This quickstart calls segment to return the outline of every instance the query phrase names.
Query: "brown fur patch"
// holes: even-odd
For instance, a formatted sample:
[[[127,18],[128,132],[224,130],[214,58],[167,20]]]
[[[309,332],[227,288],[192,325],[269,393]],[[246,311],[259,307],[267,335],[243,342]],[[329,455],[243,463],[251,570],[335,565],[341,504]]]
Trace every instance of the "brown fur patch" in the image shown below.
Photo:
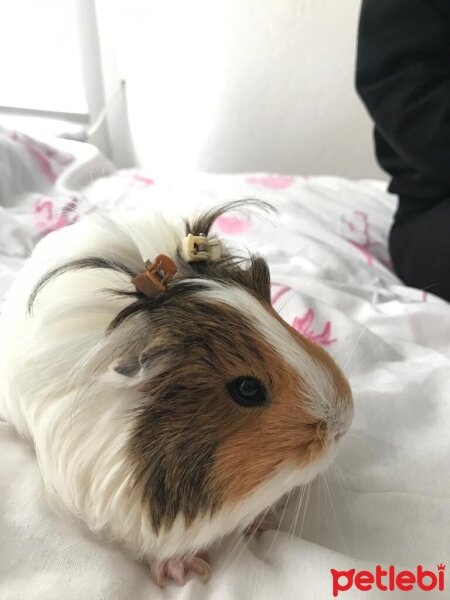
[[[308,464],[322,453],[327,443],[326,427],[320,420],[311,416],[302,400],[302,384],[295,370],[285,363],[249,323],[247,318],[231,307],[211,301],[201,301],[201,295],[180,297],[175,296],[151,315],[151,336],[145,354],[147,363],[169,359],[171,366],[143,386],[143,406],[136,414],[134,431],[131,442],[131,453],[135,464],[137,481],[143,482],[146,500],[156,531],[162,526],[170,527],[177,515],[182,513],[188,526],[198,515],[212,514],[226,501],[239,501],[271,476],[282,463],[297,461],[299,467]],[[239,407],[228,394],[226,384],[241,375],[250,375],[262,380],[268,393],[269,406],[248,408]],[[339,378],[339,371],[329,355],[303,338],[279,318],[267,304],[268,318],[276,317],[309,352]]]
[[[164,308],[153,312],[151,318],[151,333],[145,361],[168,361],[170,366],[143,386],[143,404],[136,414],[130,449],[136,471],[136,480],[144,483],[145,499],[148,504],[154,527],[170,526],[179,512],[183,513],[188,525],[198,514],[213,513],[222,502],[226,490],[213,478],[217,449],[246,424],[250,426],[266,408],[244,409],[236,405],[227,392],[226,383],[242,375],[253,375],[263,380],[270,390],[271,383],[267,376],[268,360],[271,354],[262,339],[239,312],[227,306],[211,302],[204,302],[193,296],[174,297],[170,303],[165,303]],[[153,346],[151,340],[162,340]]]
[[[265,367],[273,389],[273,402],[267,410],[242,424],[238,432],[232,435],[217,451],[215,477],[218,485],[227,489],[227,500],[236,502],[244,498],[265,481],[281,466],[288,463],[303,467],[318,459],[325,451],[329,444],[328,428],[325,423],[311,416],[307,409],[306,403],[302,401],[302,383],[296,371],[278,356],[272,355],[270,362]],[[279,316],[271,306],[265,306],[270,316],[276,318],[296,341],[320,364],[329,371],[338,396],[344,404],[351,401],[351,393],[349,385],[342,373],[328,353],[302,336]]]
[[[249,419],[242,423],[238,431],[231,435],[217,451],[215,477],[219,485],[227,490],[227,500],[234,502],[244,498],[274,474],[278,467],[288,463],[297,463],[299,467],[305,466],[315,459],[324,450],[319,433],[321,423],[310,416],[301,402],[301,386],[297,374],[280,359],[274,357],[268,367],[266,378],[271,379],[273,401],[271,406],[259,414],[249,415]]]

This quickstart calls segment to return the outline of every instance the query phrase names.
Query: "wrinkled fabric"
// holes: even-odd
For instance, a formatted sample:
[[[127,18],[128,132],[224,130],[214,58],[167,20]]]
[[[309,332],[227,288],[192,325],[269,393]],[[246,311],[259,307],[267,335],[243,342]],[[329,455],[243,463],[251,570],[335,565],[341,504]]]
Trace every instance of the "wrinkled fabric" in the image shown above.
[[[172,207],[180,213],[191,204],[207,205],[247,196],[267,200],[279,208],[279,217],[238,213],[221,217],[214,228],[235,248],[261,252],[269,259],[272,276],[272,301],[275,307],[299,332],[326,348],[343,368],[354,390],[355,418],[351,431],[342,442],[337,464],[305,490],[292,493],[285,507],[278,508],[280,531],[270,530],[246,544],[235,536],[215,546],[211,551],[213,574],[207,586],[193,580],[183,588],[158,589],[150,581],[148,568],[91,534],[79,520],[52,509],[46,501],[33,447],[18,437],[10,424],[0,422],[0,600],[98,599],[119,600],[224,600],[261,599],[324,600],[333,597],[330,569],[366,569],[373,572],[377,564],[415,571],[418,564],[435,572],[439,563],[450,563],[450,306],[428,292],[405,287],[392,272],[387,249],[387,235],[396,203],[381,182],[367,181],[354,182],[333,177],[297,177],[262,174],[181,176],[159,179],[148,169],[118,171],[92,147],[75,143],[44,145],[2,131],[0,137],[1,192],[0,199],[0,297],[4,294],[37,239],[55,229],[66,226],[94,210]],[[450,580],[444,592],[361,592],[354,587],[339,594],[338,598],[444,598],[450,594]]]

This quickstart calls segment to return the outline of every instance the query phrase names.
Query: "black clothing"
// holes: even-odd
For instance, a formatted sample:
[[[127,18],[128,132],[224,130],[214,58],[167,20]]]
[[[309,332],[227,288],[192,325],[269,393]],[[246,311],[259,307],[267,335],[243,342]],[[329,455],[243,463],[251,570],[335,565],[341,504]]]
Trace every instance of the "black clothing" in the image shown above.
[[[358,91],[375,123],[375,144],[378,162],[392,177],[389,190],[399,196],[399,205],[390,235],[390,252],[396,272],[408,284],[429,290],[450,300],[450,0],[363,0],[359,28],[356,85]]]

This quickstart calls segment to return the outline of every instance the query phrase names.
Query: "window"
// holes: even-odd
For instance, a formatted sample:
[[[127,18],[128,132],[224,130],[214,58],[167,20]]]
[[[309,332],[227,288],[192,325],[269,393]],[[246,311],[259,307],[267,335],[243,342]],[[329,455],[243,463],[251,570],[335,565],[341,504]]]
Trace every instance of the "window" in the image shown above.
[[[0,107],[23,109],[60,114],[69,113],[77,115],[87,115],[88,111],[83,82],[75,0],[0,0]]]

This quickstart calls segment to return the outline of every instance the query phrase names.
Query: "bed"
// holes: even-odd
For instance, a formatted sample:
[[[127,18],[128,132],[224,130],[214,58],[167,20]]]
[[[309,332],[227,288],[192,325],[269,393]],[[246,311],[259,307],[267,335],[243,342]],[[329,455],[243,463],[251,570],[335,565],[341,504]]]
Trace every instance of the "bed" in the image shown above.
[[[380,181],[351,181],[340,178],[267,174],[155,176],[149,169],[116,170],[94,147],[76,142],[35,140],[23,134],[2,129],[0,135],[0,299],[37,241],[52,230],[68,226],[91,211],[129,210],[144,205],[176,207],[211,204],[247,196],[269,201],[279,209],[279,216],[267,219],[240,213],[220,217],[215,229],[235,247],[264,253],[269,260],[272,276],[272,302],[281,315],[301,333],[327,349],[340,364],[353,385],[356,415],[350,434],[343,441],[336,465],[307,489],[293,493],[278,511],[279,531],[270,530],[244,544],[233,536],[212,549],[213,575],[206,587],[194,580],[183,588],[171,587],[161,591],[151,583],[146,566],[133,562],[120,549],[103,543],[76,520],[47,506],[33,449],[19,437],[8,423],[0,422],[0,600],[101,599],[115,600],[204,599],[224,600],[261,599],[326,599],[334,597],[332,569],[374,572],[377,564],[415,572],[418,565],[435,573],[450,559],[450,305],[427,290],[408,289],[393,273],[387,250],[387,235],[396,203]],[[349,599],[393,597],[374,587],[371,594],[361,592],[355,585],[338,596]],[[443,593],[415,591],[407,597],[445,597]]]

